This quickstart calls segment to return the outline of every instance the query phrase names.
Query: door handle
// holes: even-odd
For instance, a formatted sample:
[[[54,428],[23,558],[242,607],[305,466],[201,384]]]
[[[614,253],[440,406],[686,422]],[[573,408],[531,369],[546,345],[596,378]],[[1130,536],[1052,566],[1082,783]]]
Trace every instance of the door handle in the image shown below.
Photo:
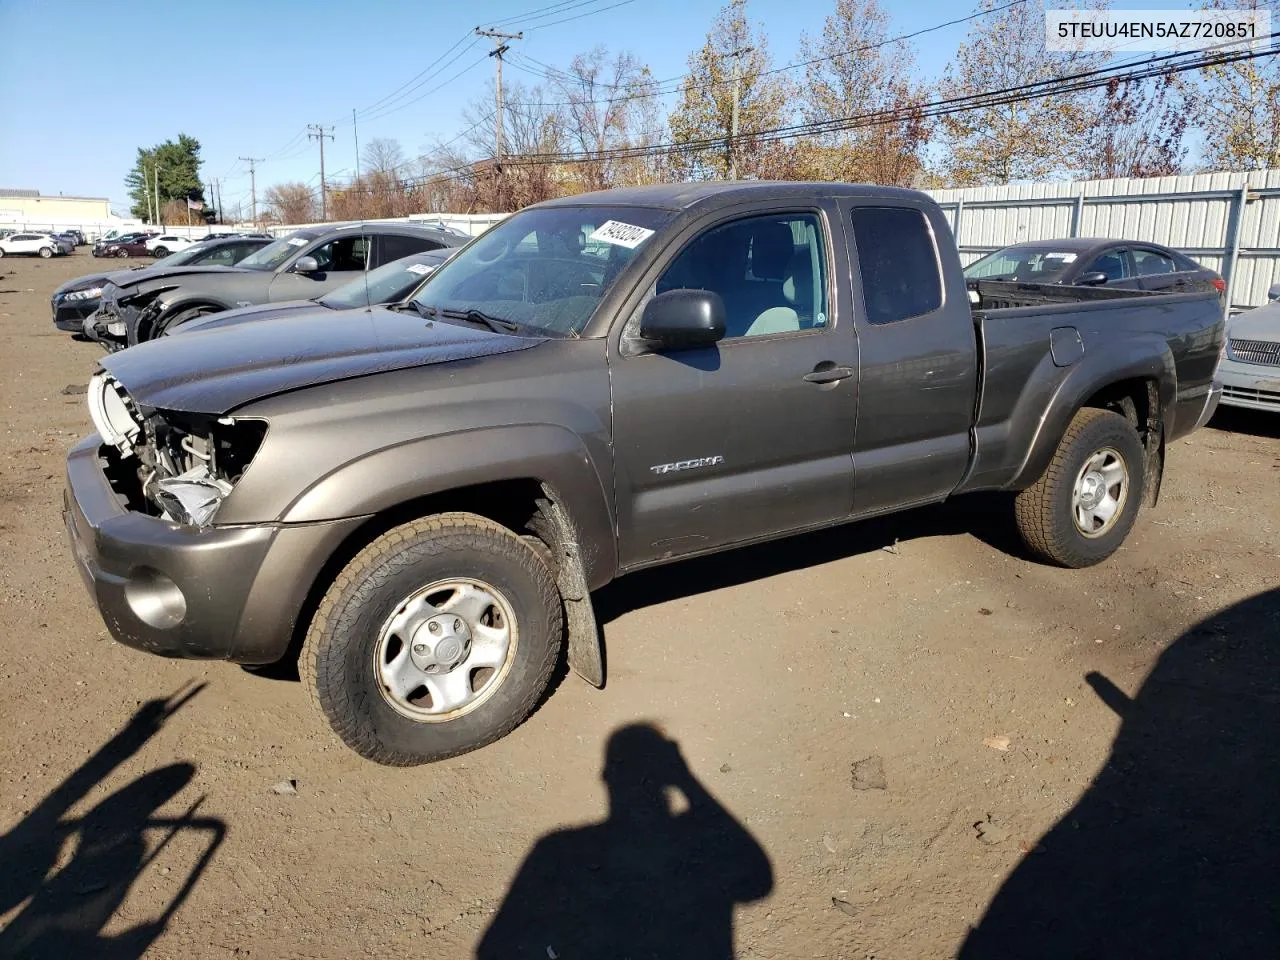
[[[813,371],[802,377],[807,382],[822,384],[833,383],[853,376],[854,371],[851,367],[836,365],[829,361],[823,361],[816,366]]]

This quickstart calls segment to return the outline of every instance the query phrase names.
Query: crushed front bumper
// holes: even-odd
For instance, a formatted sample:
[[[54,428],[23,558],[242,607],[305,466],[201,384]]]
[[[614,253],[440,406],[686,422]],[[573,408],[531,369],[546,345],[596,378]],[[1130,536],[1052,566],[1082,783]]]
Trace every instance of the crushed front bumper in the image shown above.
[[[76,445],[68,456],[63,516],[79,571],[113,638],[125,645],[162,656],[199,659],[223,659],[252,664],[272,663],[287,653],[296,621],[325,562],[364,517],[317,524],[264,524],[194,529],[126,509],[105,475],[101,439],[94,435]]]

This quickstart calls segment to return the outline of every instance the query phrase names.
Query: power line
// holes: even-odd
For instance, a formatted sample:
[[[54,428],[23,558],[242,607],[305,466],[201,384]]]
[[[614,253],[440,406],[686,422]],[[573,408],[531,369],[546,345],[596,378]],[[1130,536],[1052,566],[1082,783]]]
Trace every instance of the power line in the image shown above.
[[[526,28],[525,32],[530,32],[544,28],[574,21],[633,3],[636,0],[619,0],[619,2],[614,3],[609,6],[593,9],[577,15],[532,26]]]
[[[375,121],[414,104],[444,88],[457,79],[484,63],[486,58],[481,57],[440,83],[424,91],[413,98],[398,104],[389,104],[382,111],[372,115],[367,115],[362,118],[367,122]],[[472,44],[465,48],[456,56],[440,68],[434,76],[443,71],[444,67],[450,66],[473,48],[480,41],[474,40]]]
[[[1168,54],[1143,61],[1140,69],[1122,72],[1134,64],[1108,67],[1061,76],[1022,85],[902,107],[804,124],[793,124],[751,133],[751,137],[760,143],[839,132],[902,121],[916,117],[936,117],[1104,87],[1113,80],[1125,82],[1184,72],[1276,55],[1280,50],[1269,49],[1201,56],[1199,51]],[[698,140],[619,148],[597,152],[534,153],[510,157],[509,164],[530,166],[643,158],[723,148],[724,137],[710,137]],[[476,170],[476,164],[469,165],[417,178],[424,182],[434,179],[454,179],[450,174]],[[1197,56],[1192,62],[1170,62],[1187,56]],[[1280,36],[1279,30],[1270,39]]]

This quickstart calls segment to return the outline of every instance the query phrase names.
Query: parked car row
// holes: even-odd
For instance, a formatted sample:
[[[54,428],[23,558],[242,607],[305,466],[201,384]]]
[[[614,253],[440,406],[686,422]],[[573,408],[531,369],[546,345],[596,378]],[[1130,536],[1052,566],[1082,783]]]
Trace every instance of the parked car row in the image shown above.
[[[69,452],[64,508],[75,560],[115,639],[150,653],[264,665],[295,654],[312,700],[345,744],[372,761],[403,766],[476,750],[513,730],[541,700],[560,660],[598,687],[605,675],[591,592],[634,570],[989,490],[1014,494],[1013,519],[1029,552],[1064,568],[1099,564],[1119,548],[1160,489],[1167,445],[1204,425],[1220,402],[1217,372],[1227,339],[1221,293],[1211,278],[1176,289],[1020,279],[1018,264],[967,277],[940,206],[918,191],[840,184],[704,183],[635,188],[550,201],[519,212],[470,242],[398,223],[306,229],[262,247],[233,267],[184,266],[119,274],[102,283],[102,333],[124,348],[101,359],[87,402],[97,432]],[[398,303],[369,305],[403,290],[404,258],[432,253],[448,258]]]
[[[101,284],[101,302],[97,311],[85,320],[83,333],[114,351],[156,338],[196,318],[252,305],[290,301],[312,301],[353,280],[373,281],[370,271],[412,254],[460,247],[467,238],[452,233],[405,223],[356,224],[303,229],[266,243],[232,265],[162,262],[151,269],[115,274]]]
[[[0,239],[0,257],[15,255],[24,255],[39,256],[46,259],[70,253],[75,249],[75,241],[71,237],[58,234],[21,232],[12,234]]]

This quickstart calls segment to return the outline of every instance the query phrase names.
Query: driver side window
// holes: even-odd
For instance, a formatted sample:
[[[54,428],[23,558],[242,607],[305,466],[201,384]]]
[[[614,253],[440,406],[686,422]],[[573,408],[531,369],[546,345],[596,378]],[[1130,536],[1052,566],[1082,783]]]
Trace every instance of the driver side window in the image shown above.
[[[310,255],[316,259],[320,272],[362,272],[366,269],[370,238],[365,236],[350,236],[337,238],[314,249]]]
[[[1111,250],[1102,254],[1083,270],[1082,273],[1100,272],[1106,275],[1108,283],[1131,278],[1127,259],[1123,250]]]
[[[778,214],[738,220],[709,229],[688,244],[657,280],[656,294],[676,289],[703,289],[719,294],[726,306],[726,339],[801,332],[827,326],[827,294],[826,259],[821,220],[814,214]]]

